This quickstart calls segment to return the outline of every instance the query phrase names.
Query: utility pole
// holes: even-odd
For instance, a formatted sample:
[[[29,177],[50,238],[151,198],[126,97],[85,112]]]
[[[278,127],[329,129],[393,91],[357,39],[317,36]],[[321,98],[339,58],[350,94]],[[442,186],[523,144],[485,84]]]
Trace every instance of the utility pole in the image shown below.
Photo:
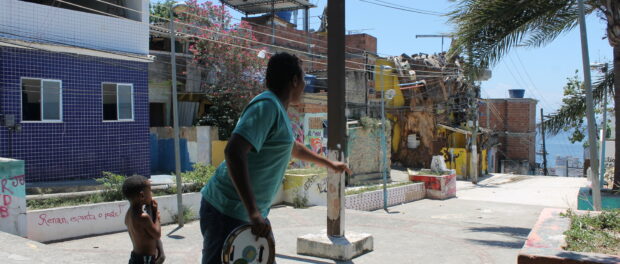
[[[174,18],[174,13],[176,9],[180,9],[186,7],[184,4],[175,4],[169,9],[170,21],[170,28],[171,50],[170,57],[171,55],[171,79],[172,83],[171,87],[172,91],[173,121],[174,146],[176,182],[177,190],[177,216],[178,224],[180,227],[184,226],[183,212],[182,191],[183,188],[181,174],[180,150],[179,131],[178,99],[177,91],[176,60],[175,33]]]
[[[346,132],[345,99],[345,23],[344,2],[331,0],[328,3],[329,32],[328,37],[328,140],[328,156],[330,159],[345,162],[344,153],[346,142]],[[327,209],[327,235],[331,237],[343,237],[345,234],[344,226],[345,214],[344,194],[345,184],[344,173],[335,173],[329,172],[328,176]]]
[[[473,113],[474,111],[473,120],[474,126],[472,134],[471,155],[471,169],[472,183],[477,185],[478,179],[478,160],[477,139],[479,126],[478,125],[478,107],[477,92],[475,97],[474,95],[474,102]],[[478,88],[473,88],[476,89]]]
[[[542,143],[543,153],[542,151],[543,159],[543,174],[546,176],[548,176],[547,162],[547,155],[545,141],[545,136],[544,117],[544,112],[542,107],[540,111],[541,119],[541,127]]]
[[[345,173],[336,173],[330,170],[327,177],[327,228],[326,233],[305,235],[297,238],[297,254],[327,258],[339,261],[348,261],[362,254],[373,250],[373,237],[369,234],[356,234],[349,232],[349,236],[345,237],[345,205],[344,201]],[[328,154],[329,160],[345,161],[344,152],[346,148],[346,136],[347,126],[345,110],[345,1],[339,0],[328,0],[327,14],[329,23],[328,46]]]
[[[594,107],[593,97],[591,83],[591,79],[590,66],[585,17],[584,5],[583,0],[578,0],[579,10],[580,33],[581,37],[582,53],[584,76],[584,81],[586,92],[586,109],[588,128],[588,139],[590,151],[590,155],[592,176],[592,188],[593,204],[594,210],[598,211],[602,210],[600,187],[598,175],[598,170],[599,166],[595,124]]]

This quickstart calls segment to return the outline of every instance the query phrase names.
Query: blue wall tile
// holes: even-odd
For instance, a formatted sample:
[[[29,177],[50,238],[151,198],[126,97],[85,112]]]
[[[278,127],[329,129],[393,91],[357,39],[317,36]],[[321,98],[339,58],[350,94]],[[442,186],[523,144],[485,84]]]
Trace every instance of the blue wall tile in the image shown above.
[[[16,116],[18,123],[21,119],[21,96],[20,77],[26,77],[62,80],[63,123],[22,123],[22,130],[18,132],[9,132],[6,127],[0,127],[0,156],[25,160],[26,166],[26,177],[29,182],[96,178],[101,176],[103,170],[127,175],[138,174],[148,176],[150,169],[148,89],[148,76],[147,63],[116,60],[70,54],[55,53],[17,48],[1,47],[0,52],[0,114],[12,114]],[[134,85],[134,122],[102,122],[101,82],[130,83]]]

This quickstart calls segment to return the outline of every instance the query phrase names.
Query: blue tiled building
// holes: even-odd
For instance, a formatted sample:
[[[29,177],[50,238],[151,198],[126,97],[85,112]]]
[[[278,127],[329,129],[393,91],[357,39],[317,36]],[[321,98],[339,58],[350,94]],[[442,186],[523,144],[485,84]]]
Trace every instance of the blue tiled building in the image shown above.
[[[13,131],[5,126],[0,129],[0,156],[26,160],[26,178],[31,181],[90,178],[100,175],[102,171],[110,171],[118,173],[149,175],[148,79],[147,63],[117,60],[8,47],[0,47],[0,82],[2,86],[0,93],[0,111],[5,117],[14,118],[16,123],[21,125],[21,129]],[[33,94],[26,91],[28,82],[35,83],[40,80],[60,83],[61,112],[54,117],[48,116],[30,118],[26,117],[27,97]],[[133,117],[126,120],[104,120],[103,87],[106,84],[130,84],[133,89]],[[39,95],[34,94],[35,100],[41,100]]]
[[[46,5],[44,1],[27,1],[7,0],[0,8],[0,46],[0,157],[5,157],[25,160],[27,182],[87,179],[101,177],[103,170],[127,175],[138,174],[148,176],[150,171],[149,138],[148,69],[148,25],[140,22],[148,21],[148,14],[137,17],[117,18]],[[46,28],[57,29],[53,24],[64,26],[64,34],[72,37],[58,38],[46,31],[37,32],[36,25],[51,24]],[[133,31],[132,38],[106,43],[93,39],[89,35],[116,37],[123,34],[122,30]],[[148,0],[129,0],[133,8],[148,10]],[[105,26],[125,23],[124,27],[116,28],[109,32],[99,30]],[[11,20],[11,28],[3,29],[3,19]],[[84,23],[77,27],[68,23],[77,21]],[[16,34],[3,34],[12,30]],[[11,17],[19,13],[19,18]],[[26,23],[29,18],[32,23]]]

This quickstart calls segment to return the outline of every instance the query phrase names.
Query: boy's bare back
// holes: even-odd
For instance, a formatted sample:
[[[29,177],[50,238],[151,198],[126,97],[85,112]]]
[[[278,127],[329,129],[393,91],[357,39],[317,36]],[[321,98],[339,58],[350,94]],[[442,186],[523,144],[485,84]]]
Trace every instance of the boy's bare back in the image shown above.
[[[159,214],[157,211],[157,219],[153,220],[149,214],[140,208],[136,208],[130,207],[126,214],[125,221],[131,239],[133,244],[133,252],[140,255],[144,255],[157,256],[157,242],[160,238],[161,234],[161,229],[159,221]]]

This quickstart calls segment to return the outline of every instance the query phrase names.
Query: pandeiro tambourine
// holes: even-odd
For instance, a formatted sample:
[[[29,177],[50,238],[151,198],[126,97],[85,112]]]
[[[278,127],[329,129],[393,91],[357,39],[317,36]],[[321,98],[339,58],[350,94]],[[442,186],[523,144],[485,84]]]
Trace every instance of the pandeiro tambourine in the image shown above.
[[[272,232],[267,238],[263,237],[259,237],[256,241],[256,235],[252,234],[251,225],[244,225],[235,229],[227,238],[224,244],[222,252],[222,263],[227,264],[247,264],[251,263],[262,264],[270,264],[274,263],[275,257],[275,244]]]

